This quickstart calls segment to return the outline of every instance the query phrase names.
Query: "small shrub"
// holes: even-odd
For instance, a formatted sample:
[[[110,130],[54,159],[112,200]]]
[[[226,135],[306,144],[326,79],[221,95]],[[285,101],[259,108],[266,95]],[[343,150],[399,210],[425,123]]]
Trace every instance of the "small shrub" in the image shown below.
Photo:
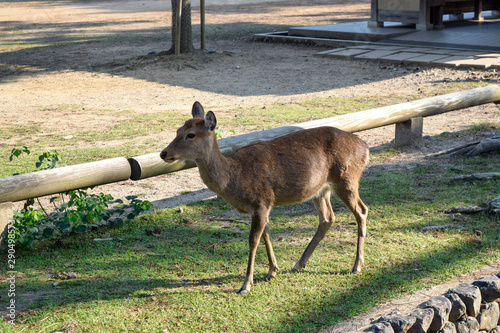
[[[41,210],[34,209],[35,198],[27,200],[22,211],[14,211],[14,222],[15,238],[21,245],[33,249],[37,241],[55,240],[72,233],[86,233],[91,229],[100,226],[114,226],[121,225],[125,219],[134,219],[139,213],[152,209],[152,204],[148,201],[139,200],[136,196],[127,196],[128,203],[124,204],[123,200],[113,198],[109,193],[89,194],[86,189],[80,189],[58,194],[50,199],[50,203],[54,205],[54,209],[49,214],[37,197]],[[36,170],[57,168],[62,157],[55,151],[48,151],[40,155],[36,164]],[[10,158],[10,162],[15,157],[31,153],[27,146],[21,149],[13,148]]]

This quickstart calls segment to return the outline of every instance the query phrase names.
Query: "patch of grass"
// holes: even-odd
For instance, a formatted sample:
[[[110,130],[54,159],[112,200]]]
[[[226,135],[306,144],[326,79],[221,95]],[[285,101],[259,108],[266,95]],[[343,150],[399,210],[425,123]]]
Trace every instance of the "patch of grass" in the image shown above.
[[[393,148],[395,147],[390,147],[386,149],[381,149],[375,150],[370,152],[370,162],[372,163],[376,163],[381,162],[397,156],[401,153],[397,150]]]
[[[31,124],[7,127],[0,134],[0,138],[7,139],[15,137],[17,147],[25,145],[35,150],[44,151],[48,149],[56,149],[64,156],[72,156],[67,158],[68,164],[73,164],[94,161],[100,158],[106,158],[123,156],[127,157],[149,153],[153,150],[163,148],[164,143],[160,143],[155,139],[143,139],[152,133],[158,133],[165,130],[173,131],[184,123],[189,117],[189,112],[181,113],[168,111],[155,113],[139,114],[133,111],[91,110],[78,105],[58,105],[45,107],[42,111],[59,112],[83,112],[98,116],[115,116],[113,123],[109,123],[106,130],[99,129],[64,133],[74,138],[63,140],[61,135],[44,136],[43,140],[32,135],[42,132],[40,124]],[[388,97],[357,97],[353,98],[333,97],[316,98],[285,105],[278,104],[262,107],[238,108],[230,111],[216,113],[221,125],[225,131],[239,133],[266,129],[335,116],[399,103],[407,98],[395,95]],[[8,176],[15,172],[24,171],[34,163],[26,158],[10,164],[6,163],[0,170],[0,177]],[[499,127],[500,123],[489,122],[471,126],[470,130],[445,134],[457,136],[491,130]],[[398,154],[395,149],[373,152],[371,161],[379,161]],[[0,161],[7,161],[13,147],[5,144],[0,144]],[[123,140],[119,147],[109,147],[97,148],[112,140]]]
[[[40,132],[41,128],[40,124],[31,124],[21,124],[13,126],[2,127],[2,129],[0,132],[0,139],[8,140],[14,137],[20,137],[26,139],[31,137],[31,136]]]
[[[63,156],[64,161],[67,165],[71,165],[97,161],[110,158],[121,157],[128,157],[140,155],[145,153],[147,147],[125,144],[121,146],[97,148],[99,147],[76,148],[72,147],[68,148],[64,147],[56,150]],[[19,159],[15,159],[11,162],[9,162],[9,157],[12,149],[0,149],[0,159],[2,166],[0,170],[0,177],[4,177],[11,176],[15,173],[26,173],[35,171],[34,167],[37,160],[38,153],[42,153],[44,148],[40,146],[32,146],[34,147],[29,147],[33,154],[29,156],[24,156]]]
[[[421,87],[421,91],[423,94],[422,98],[435,96],[457,92],[472,89],[483,87],[487,86],[492,84],[492,82],[484,81],[474,81],[469,81],[450,82],[445,85],[436,83],[431,85],[427,87]]]
[[[144,136],[167,129],[171,129],[179,127],[188,119],[188,116],[171,112],[162,112],[158,113],[153,113],[137,115],[135,117],[122,121],[118,124],[107,131],[107,135],[115,139],[129,138],[133,137]]]
[[[50,243],[41,244],[35,252],[20,250],[16,253],[18,321],[17,328],[29,331],[51,330],[102,331],[143,331],[154,332],[167,329],[171,332],[316,332],[393,298],[412,293],[500,259],[500,228],[497,216],[485,214],[449,216],[441,211],[456,206],[480,205],[498,194],[499,180],[467,182],[449,182],[456,174],[491,171],[500,161],[498,156],[467,159],[452,159],[447,165],[424,164],[410,170],[389,172],[372,172],[361,181],[361,196],[370,209],[365,254],[366,265],[361,275],[349,274],[355,256],[356,228],[352,214],[344,209],[336,210],[337,222],[317,248],[304,271],[293,275],[289,271],[305,249],[317,226],[317,217],[310,202],[274,209],[271,216],[271,233],[280,271],[273,281],[264,283],[263,278],[267,272],[267,258],[263,244],[259,247],[256,260],[255,285],[249,295],[243,297],[234,293],[242,284],[246,268],[249,226],[231,219],[230,206],[222,200],[212,200],[185,206],[182,213],[173,208],[146,215],[117,228],[97,230],[91,234],[64,239],[62,248]],[[58,277],[69,271],[77,273],[78,279],[68,280]],[[145,229],[161,228],[160,236],[146,235]],[[93,237],[114,239],[106,242],[93,242]],[[11,327],[2,321],[0,329],[8,333]],[[334,207],[343,207],[337,198],[333,198]],[[473,234],[475,229],[484,232],[480,238]],[[426,226],[444,226],[427,232]],[[56,280],[60,283],[56,289],[51,284]],[[6,291],[6,282],[0,288]]]
[[[397,100],[401,101],[401,97],[355,97],[351,98],[337,97],[325,97],[302,101],[285,105],[279,104],[263,107],[240,108],[233,110],[238,116],[225,119],[225,125],[242,126],[251,126],[249,127],[261,126],[264,122],[266,125],[266,129],[277,127],[289,124],[297,123],[326,118],[393,104]]]
[[[438,135],[432,137],[431,140],[439,141],[446,140],[453,138],[461,138],[465,137],[469,135],[476,135],[480,133],[485,133],[492,132],[500,128],[500,121],[498,122],[485,122],[471,125],[469,128],[463,130],[451,132],[443,132]]]
[[[469,131],[474,134],[491,131],[496,129],[500,128],[500,121],[496,122],[485,122],[477,124],[470,126]]]

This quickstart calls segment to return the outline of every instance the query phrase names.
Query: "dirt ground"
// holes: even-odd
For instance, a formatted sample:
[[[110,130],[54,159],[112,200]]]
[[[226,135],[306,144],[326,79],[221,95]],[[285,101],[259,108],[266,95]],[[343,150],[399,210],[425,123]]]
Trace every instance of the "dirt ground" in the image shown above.
[[[0,14],[0,27],[5,51],[0,54],[0,127],[14,124],[41,125],[42,133],[34,136],[32,140],[43,140],[44,136],[64,136],[76,131],[94,128],[105,130],[116,121],[117,112],[131,110],[136,113],[143,114],[172,110],[188,115],[192,103],[197,100],[214,111],[227,111],[240,106],[265,106],[325,96],[402,96],[415,97],[425,91],[434,91],[437,95],[449,82],[488,79],[499,82],[495,72],[464,69],[439,68],[322,58],[314,55],[326,48],[267,43],[251,41],[249,33],[242,37],[234,31],[243,31],[249,23],[267,28],[286,30],[288,26],[321,24],[369,18],[370,1],[316,0],[304,4],[298,0],[262,4],[215,6],[207,6],[207,48],[215,53],[204,52],[172,63],[159,57],[137,58],[149,54],[170,49],[170,14],[164,1],[135,1],[3,2]],[[160,209],[211,196],[197,176],[196,169],[174,175],[157,177],[139,182],[126,182],[100,188],[118,197],[132,194],[151,201]],[[476,123],[484,123],[498,116],[497,107],[489,105],[435,117],[424,125],[425,135],[437,135],[443,132],[455,132]],[[394,131],[391,126],[358,134],[373,148],[392,141]],[[174,130],[170,129],[138,140],[157,138],[159,143],[144,154],[159,151],[173,138]],[[97,143],[99,147],[118,146],[124,143],[121,139]],[[193,25],[199,23],[199,8],[193,6]],[[82,112],[68,112],[66,106],[82,106]],[[91,113],[86,110],[117,110],[111,114]],[[19,138],[14,136],[3,143],[14,147]],[[422,150],[413,150],[398,159],[420,154]],[[195,48],[199,46],[195,27]],[[427,149],[442,149],[446,142],[441,142],[441,146]]]
[[[130,110],[144,114],[173,110],[188,116],[192,103],[197,100],[218,113],[240,107],[286,104],[317,97],[391,96],[395,94],[412,98],[430,90],[438,94],[451,82],[487,80],[498,84],[498,78],[493,71],[456,68],[442,68],[325,58],[314,55],[329,48],[258,42],[252,41],[248,33],[243,39],[236,31],[244,31],[249,23],[275,30],[285,30],[289,26],[324,24],[369,17],[370,1],[327,0],[272,2],[263,4],[207,6],[207,49],[215,52],[198,52],[196,56],[182,58],[174,63],[153,55],[170,48],[170,14],[164,0],[122,1],[84,1],[8,2],[0,4],[0,36],[3,44],[0,56],[0,127],[38,124],[44,132],[32,140],[43,140],[43,136],[54,135],[62,136],[89,128],[106,130],[116,119],[116,111],[112,115],[87,113],[84,109],[124,111]],[[372,164],[371,168],[389,169],[410,164],[424,163],[421,156],[492,134],[485,132],[457,139],[442,134],[467,129],[472,125],[498,121],[498,107],[490,104],[430,118],[424,121],[424,135],[431,137],[442,136],[442,140],[426,140],[420,148],[406,149],[388,164]],[[116,198],[128,195],[137,195],[154,203],[156,208],[172,207],[214,196],[199,180],[196,169],[135,182],[129,181],[100,187],[99,191],[110,193]],[[393,126],[358,133],[374,150],[387,144],[394,138]],[[169,129],[159,133],[151,133],[150,137],[158,138],[159,144],[143,154],[159,151],[174,137],[175,129]],[[82,112],[67,112],[67,105],[82,105]],[[199,22],[199,9],[193,7],[193,24]],[[98,144],[103,147],[123,144],[117,140]],[[19,137],[13,137],[2,144],[15,145]],[[195,48],[200,45],[195,32]]]

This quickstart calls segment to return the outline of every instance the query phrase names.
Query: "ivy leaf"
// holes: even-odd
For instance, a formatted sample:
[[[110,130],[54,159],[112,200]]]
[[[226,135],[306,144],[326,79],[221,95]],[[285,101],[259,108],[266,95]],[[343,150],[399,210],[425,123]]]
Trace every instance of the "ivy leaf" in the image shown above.
[[[68,207],[69,206],[68,203],[64,203],[60,204],[58,207],[57,205],[57,210],[61,212],[65,211]]]
[[[123,223],[123,219],[119,218],[115,218],[117,219],[109,220],[108,221],[107,225],[111,227],[118,226],[122,225]]]
[[[88,228],[87,227],[85,224],[79,224],[77,227],[73,228],[73,231],[76,233],[86,233]]]
[[[71,230],[71,224],[66,222],[60,222],[55,225],[65,234],[69,234]]]
[[[75,223],[79,220],[79,216],[75,214],[71,214],[71,216],[69,216],[70,221],[74,223]]]
[[[43,236],[45,239],[49,239],[50,238],[54,235],[54,231],[55,231],[53,228],[47,227],[43,230]]]
[[[31,248],[33,249],[35,246],[35,241],[32,239],[27,238],[23,237],[20,237],[18,242],[26,247]]]

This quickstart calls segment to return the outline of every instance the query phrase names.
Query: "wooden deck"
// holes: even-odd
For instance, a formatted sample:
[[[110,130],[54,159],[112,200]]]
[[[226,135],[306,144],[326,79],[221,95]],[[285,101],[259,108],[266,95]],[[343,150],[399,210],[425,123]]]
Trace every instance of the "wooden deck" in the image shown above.
[[[458,20],[463,19],[463,14],[469,12],[474,12],[474,20],[482,20],[483,16],[483,11],[493,11],[500,16],[500,1],[496,0],[421,0],[417,1],[413,0],[372,0],[371,7],[371,19],[369,23],[370,27],[383,27],[385,22],[400,22],[406,24],[415,24],[416,30],[431,30],[437,28],[443,28],[443,15],[447,14]]]

